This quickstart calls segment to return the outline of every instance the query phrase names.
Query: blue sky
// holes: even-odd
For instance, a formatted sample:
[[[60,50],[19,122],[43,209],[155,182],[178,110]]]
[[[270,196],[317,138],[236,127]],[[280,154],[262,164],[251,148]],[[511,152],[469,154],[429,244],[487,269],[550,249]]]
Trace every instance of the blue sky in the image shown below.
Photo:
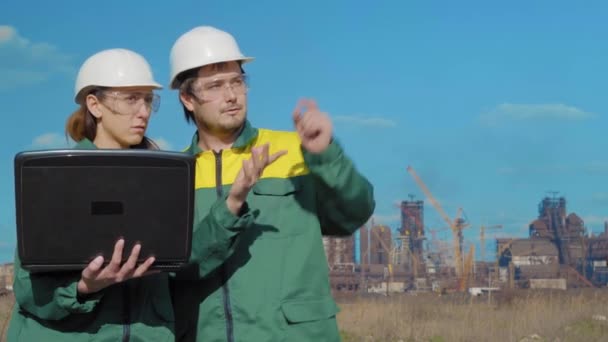
[[[158,81],[166,85],[169,77],[169,51],[176,37],[195,26],[209,24],[233,33],[245,54],[257,59],[245,67],[251,78],[249,117],[256,126],[278,129],[292,129],[290,113],[299,97],[313,97],[334,119],[336,134],[357,165],[374,183],[377,202],[376,220],[396,228],[399,213],[394,204],[412,194],[421,200],[424,196],[405,168],[411,164],[451,217],[461,206],[472,226],[465,231],[465,241],[477,241],[481,224],[503,224],[504,230],[488,232],[488,239],[497,233],[507,236],[526,236],[528,223],[537,216],[537,205],[548,191],[557,191],[568,200],[568,212],[577,212],[591,231],[600,231],[608,217],[608,141],[603,133],[608,126],[606,94],[608,90],[608,4],[600,1],[571,2],[549,1],[374,1],[311,1],[296,3],[281,1],[236,2],[237,1],[196,1],[172,2],[103,1],[84,5],[82,1],[41,2],[5,2],[0,13],[0,103],[2,107],[0,162],[0,262],[12,260],[15,244],[13,157],[20,150],[64,146],[63,126],[67,117],[76,107],[72,100],[75,74],[83,61],[92,54],[106,48],[123,47],[137,51],[148,59]],[[171,150],[179,150],[187,145],[195,128],[185,123],[175,91],[161,90],[162,103],[147,132]],[[433,208],[426,205],[425,225],[436,230],[447,227]],[[449,241],[451,233],[444,231],[438,237]]]

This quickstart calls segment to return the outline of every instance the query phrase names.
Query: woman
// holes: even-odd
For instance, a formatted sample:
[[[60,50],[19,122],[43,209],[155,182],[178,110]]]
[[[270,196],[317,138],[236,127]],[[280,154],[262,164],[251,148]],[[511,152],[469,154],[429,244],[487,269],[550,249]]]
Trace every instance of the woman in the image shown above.
[[[174,341],[174,320],[167,273],[148,272],[148,268],[153,264],[154,258],[150,257],[137,266],[141,246],[137,244],[133,247],[126,262],[121,265],[124,247],[133,243],[121,239],[115,245],[113,255],[104,268],[104,258],[100,256],[91,261],[82,272],[32,274],[21,268],[18,256],[15,257],[15,275],[14,290],[16,302],[8,332],[8,341]],[[122,49],[111,49],[102,51],[88,58],[79,70],[75,88],[75,102],[81,106],[69,118],[66,125],[67,134],[77,143],[76,148],[89,149],[125,149],[130,148],[159,149],[145,134],[151,114],[159,108],[159,97],[153,91],[162,87],[154,80],[149,64],[143,57],[133,51]]]
[[[102,268],[104,258],[96,257],[81,273],[67,274],[30,274],[20,267],[18,257],[15,258],[15,281],[13,287],[17,304],[14,310],[8,334],[8,341],[174,341],[174,318],[168,273],[146,274],[154,259],[149,257],[142,265],[136,265],[141,246],[134,246],[127,261],[121,267],[120,257],[127,242],[121,240],[116,243],[113,255],[108,265]],[[155,144],[144,135],[152,112],[158,110],[159,98],[152,91],[161,87],[153,78],[148,63],[136,53],[121,48],[101,52],[89,58],[82,66],[76,82],[75,100],[81,107],[67,120],[66,131],[78,143],[77,148],[157,148]],[[214,200],[197,195],[190,264],[176,277],[201,278],[219,270],[220,265],[234,253],[236,237],[253,226],[255,215],[246,203],[247,196],[265,169],[285,152],[269,156],[267,145],[251,149],[251,158],[243,160],[241,169],[227,194]],[[197,181],[205,177],[204,172],[197,170]],[[181,322],[184,327],[199,319],[190,317],[193,321]],[[182,311],[188,308],[178,307]]]

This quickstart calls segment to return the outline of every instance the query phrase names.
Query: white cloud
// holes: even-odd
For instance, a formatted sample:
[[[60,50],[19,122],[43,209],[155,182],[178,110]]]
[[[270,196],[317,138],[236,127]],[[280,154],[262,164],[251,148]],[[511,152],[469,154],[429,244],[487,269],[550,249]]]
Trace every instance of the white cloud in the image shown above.
[[[52,133],[45,133],[34,138],[31,145],[34,148],[50,149],[57,148],[67,148],[72,146],[74,142],[70,139],[69,141],[64,135],[50,132]]]
[[[56,47],[48,43],[42,42],[31,42],[24,37],[20,36],[17,30],[13,26],[0,25],[0,91],[10,89],[37,84],[43,83],[56,74],[66,73],[71,75],[76,72],[72,64],[72,57],[62,52]]]
[[[173,150],[173,148],[172,144],[165,139],[161,137],[152,139],[160,148],[162,150]]]
[[[575,107],[562,104],[519,104],[503,103],[491,110],[482,114],[480,118],[482,123],[490,125],[495,125],[501,122],[508,121],[552,120],[580,121],[590,119],[596,117],[596,114],[588,112]]]
[[[375,127],[388,128],[397,126],[396,122],[392,121],[392,120],[379,117],[352,116],[340,115],[332,117],[335,122],[336,122],[354,125],[360,126]]]
[[[14,28],[10,26],[2,25],[4,26],[0,26],[0,43],[3,43],[10,40],[10,39],[16,35],[16,32]]]

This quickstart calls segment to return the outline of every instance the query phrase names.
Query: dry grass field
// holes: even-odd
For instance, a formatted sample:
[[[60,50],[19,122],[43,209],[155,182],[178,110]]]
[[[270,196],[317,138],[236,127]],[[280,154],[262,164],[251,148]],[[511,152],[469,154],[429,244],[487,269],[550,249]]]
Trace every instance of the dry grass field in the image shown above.
[[[6,329],[7,331],[11,311],[13,307],[14,301],[14,297],[12,292],[4,292],[0,294],[0,341],[6,341]]]
[[[343,341],[410,341],[439,342],[518,341],[577,342],[608,341],[608,290],[560,291],[521,290],[516,292],[504,292],[488,301],[488,297],[472,297],[466,294],[453,294],[441,296],[429,293],[414,295],[405,294],[392,296],[343,298],[338,300],[342,310],[338,316]]]
[[[429,293],[414,295],[404,294],[388,296],[354,296],[337,298],[342,311],[337,315],[344,342],[366,341],[401,342],[494,342],[509,341],[522,342],[581,342],[608,341],[608,290],[596,290],[543,291],[525,290],[503,293],[492,298],[490,304],[487,297],[474,297],[464,294],[452,294],[441,296]],[[9,316],[14,300],[11,293],[0,296],[0,325],[2,329],[1,341],[5,341],[5,335]]]

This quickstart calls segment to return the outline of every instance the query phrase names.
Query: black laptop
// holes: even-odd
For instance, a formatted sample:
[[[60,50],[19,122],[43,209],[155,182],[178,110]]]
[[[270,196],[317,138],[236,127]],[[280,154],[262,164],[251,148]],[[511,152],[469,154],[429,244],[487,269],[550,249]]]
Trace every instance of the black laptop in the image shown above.
[[[139,241],[142,247],[139,257],[140,263],[153,254],[156,260],[151,269],[173,271],[187,263],[190,255],[193,224],[195,167],[194,156],[176,152],[131,149],[127,150],[49,150],[20,152],[15,157],[15,180],[16,214],[18,254],[23,268],[33,272],[81,270],[97,255],[103,255],[106,265],[111,258],[115,243],[122,236],[125,240],[123,262],[127,259],[134,244]]]

